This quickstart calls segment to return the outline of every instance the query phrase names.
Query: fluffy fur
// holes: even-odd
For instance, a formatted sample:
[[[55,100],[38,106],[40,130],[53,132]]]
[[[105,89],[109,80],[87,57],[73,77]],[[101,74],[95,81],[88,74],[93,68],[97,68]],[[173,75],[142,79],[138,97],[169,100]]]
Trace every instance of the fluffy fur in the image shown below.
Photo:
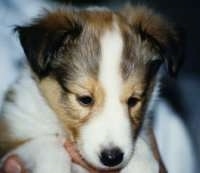
[[[28,170],[33,173],[52,172],[62,173],[67,172],[87,172],[77,165],[73,165],[63,146],[64,140],[68,139],[74,141],[81,155],[88,163],[97,168],[106,170],[121,169],[121,173],[158,173],[161,169],[160,160],[154,155],[148,133],[149,128],[146,122],[148,110],[155,96],[158,70],[164,60],[167,65],[170,73],[175,74],[178,68],[179,60],[178,56],[179,46],[175,50],[174,46],[179,45],[178,35],[172,26],[168,26],[168,21],[163,21],[160,16],[145,7],[129,7],[116,12],[106,9],[93,8],[82,10],[70,8],[49,13],[29,25],[15,28],[19,33],[19,37],[30,67],[24,69],[20,77],[7,94],[0,117],[0,150],[4,159],[11,154],[15,153],[19,155],[26,164]],[[102,150],[118,147],[124,155],[121,163],[110,167],[103,164],[100,158]],[[89,97],[89,103],[82,102],[85,96]]]

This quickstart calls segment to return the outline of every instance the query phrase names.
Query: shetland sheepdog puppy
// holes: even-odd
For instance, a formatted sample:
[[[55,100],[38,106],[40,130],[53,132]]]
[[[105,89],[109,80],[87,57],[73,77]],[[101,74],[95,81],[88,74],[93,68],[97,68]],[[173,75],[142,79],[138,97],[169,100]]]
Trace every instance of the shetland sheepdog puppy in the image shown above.
[[[47,12],[27,25],[16,27],[27,61],[18,79],[10,88],[6,95],[0,115],[0,151],[3,163],[6,158],[13,154],[18,155],[25,164],[30,173],[82,173],[87,171],[72,162],[69,155],[65,150],[63,144],[66,139],[74,142],[78,151],[83,159],[92,166],[101,170],[118,170],[122,173],[152,173],[165,172],[159,156],[155,154],[151,138],[151,129],[148,122],[148,112],[156,96],[159,86],[159,69],[162,63],[166,66],[170,75],[175,75],[181,61],[181,42],[178,31],[168,21],[147,7],[141,6],[127,6],[117,11],[113,11],[106,8],[92,8],[80,9],[69,7]]]

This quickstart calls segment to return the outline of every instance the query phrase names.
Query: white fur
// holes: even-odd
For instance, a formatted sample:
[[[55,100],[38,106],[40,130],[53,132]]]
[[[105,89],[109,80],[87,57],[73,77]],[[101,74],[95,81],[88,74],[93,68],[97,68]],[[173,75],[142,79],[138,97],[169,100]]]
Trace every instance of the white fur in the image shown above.
[[[0,121],[5,123],[9,129],[9,133],[11,134],[13,139],[24,140],[31,140],[15,150],[10,152],[4,159],[8,156],[14,153],[18,155],[22,160],[25,164],[28,169],[31,170],[31,173],[53,173],[55,172],[60,173],[71,172],[70,162],[70,158],[66,152],[63,146],[63,138],[66,137],[58,121],[54,112],[50,108],[45,101],[37,87],[36,82],[31,78],[31,74],[29,69],[25,69],[16,83],[11,88],[14,94],[13,96],[14,102],[6,101],[3,104],[3,108],[2,113],[0,117]]]
[[[134,155],[133,156],[126,167],[121,170],[120,173],[158,173],[159,171],[159,166],[157,161],[156,161],[149,145],[141,136],[139,136],[137,141],[136,142]],[[88,172],[79,166],[77,165],[73,165],[72,172],[79,173],[88,173]]]
[[[137,140],[135,148],[135,151],[133,156],[129,163],[121,172],[122,173],[158,173],[159,171],[159,167],[158,163],[155,159],[152,152],[150,146],[149,148],[149,144],[144,141],[140,136]]]
[[[92,163],[95,167],[105,168],[100,162],[98,156],[102,149],[112,146],[117,146],[125,153],[123,162],[117,167],[125,166],[130,159],[131,160],[127,167],[123,171],[123,173],[128,173],[132,172],[137,173],[157,173],[154,162],[155,161],[147,145],[143,142],[138,142],[135,153],[131,159],[134,144],[133,143],[133,137],[131,125],[126,106],[120,102],[120,93],[122,85],[122,79],[120,73],[120,66],[123,47],[124,45],[122,37],[120,32],[115,23],[113,29],[105,32],[100,40],[102,53],[101,60],[99,78],[106,94],[104,105],[102,111],[97,114],[81,129],[80,138],[78,142],[78,146],[82,154],[88,162]],[[0,121],[4,121],[7,125],[14,138],[21,139],[31,139],[30,141],[10,153],[10,154],[15,153],[19,155],[31,171],[31,173],[49,173],[53,172],[60,173],[71,172],[71,162],[68,155],[63,147],[63,140],[62,136],[66,136],[54,113],[45,101],[37,87],[36,83],[30,76],[30,70],[26,70],[21,74],[21,78],[14,84],[12,88],[15,92],[15,102],[10,102],[6,101],[3,106],[3,113],[0,118]],[[73,166],[73,171],[78,173],[87,172],[77,166]]]
[[[21,160],[25,163],[25,165],[28,170],[31,170],[30,173],[70,173],[71,171],[71,162],[70,158],[68,154],[64,148],[64,142],[63,138],[58,138],[54,136],[47,136],[43,137],[37,138],[26,143],[15,150],[9,153],[4,159],[8,157],[10,155],[15,154],[19,156]]]
[[[195,156],[194,158],[195,152],[195,147],[194,149],[191,141],[192,141],[185,125],[181,118],[177,114],[168,104],[165,100],[161,99],[159,103],[157,105],[157,109],[155,109],[155,131],[156,137],[158,140],[159,138],[158,143],[163,160],[167,168],[169,173],[190,173],[188,172],[194,173],[195,171]]]
[[[19,80],[13,85],[11,89],[14,93],[14,97],[15,101],[13,102],[6,101],[3,105],[3,113],[0,117],[0,121],[5,122],[10,131],[14,138],[21,139],[25,139],[36,138],[39,136],[50,135],[62,135],[64,134],[54,112],[51,110],[41,95],[39,90],[35,82],[31,77],[30,71],[26,68],[22,73]]]
[[[81,167],[81,166],[76,164],[72,164],[72,171],[70,172],[75,173],[90,173],[85,169]]]
[[[99,155],[103,149],[107,149],[111,147],[119,147],[124,153],[124,159],[122,163],[118,167],[125,165],[127,163],[131,156],[133,148],[133,140],[131,125],[128,113],[127,107],[121,103],[120,98],[121,91],[122,85],[122,77],[120,71],[120,65],[122,58],[122,53],[124,44],[122,38],[121,34],[119,30],[115,24],[111,30],[107,30],[102,36],[100,41],[101,45],[101,59],[99,76],[99,80],[103,88],[105,93],[104,104],[102,110],[95,115],[94,114],[94,118],[89,121],[87,125],[84,125],[81,131],[80,137],[79,146],[80,151],[85,158],[96,167],[107,168],[99,161]]]

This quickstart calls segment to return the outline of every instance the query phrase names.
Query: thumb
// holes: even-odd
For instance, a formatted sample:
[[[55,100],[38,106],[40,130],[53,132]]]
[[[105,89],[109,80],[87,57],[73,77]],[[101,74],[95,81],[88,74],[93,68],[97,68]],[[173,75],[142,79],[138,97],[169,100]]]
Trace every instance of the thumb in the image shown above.
[[[21,168],[23,167],[21,162],[17,156],[13,155],[14,156],[9,156],[5,161],[3,164],[2,171],[2,173],[27,173]]]

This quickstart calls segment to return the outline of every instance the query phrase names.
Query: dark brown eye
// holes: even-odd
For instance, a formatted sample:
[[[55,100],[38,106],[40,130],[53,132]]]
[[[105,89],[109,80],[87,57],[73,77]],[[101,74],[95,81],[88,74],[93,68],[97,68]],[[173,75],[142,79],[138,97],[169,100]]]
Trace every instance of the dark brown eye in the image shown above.
[[[78,102],[82,105],[85,106],[89,106],[93,105],[94,101],[92,97],[90,96],[81,96],[77,97]]]
[[[138,103],[139,99],[135,97],[130,97],[127,102],[129,108],[133,107]]]

